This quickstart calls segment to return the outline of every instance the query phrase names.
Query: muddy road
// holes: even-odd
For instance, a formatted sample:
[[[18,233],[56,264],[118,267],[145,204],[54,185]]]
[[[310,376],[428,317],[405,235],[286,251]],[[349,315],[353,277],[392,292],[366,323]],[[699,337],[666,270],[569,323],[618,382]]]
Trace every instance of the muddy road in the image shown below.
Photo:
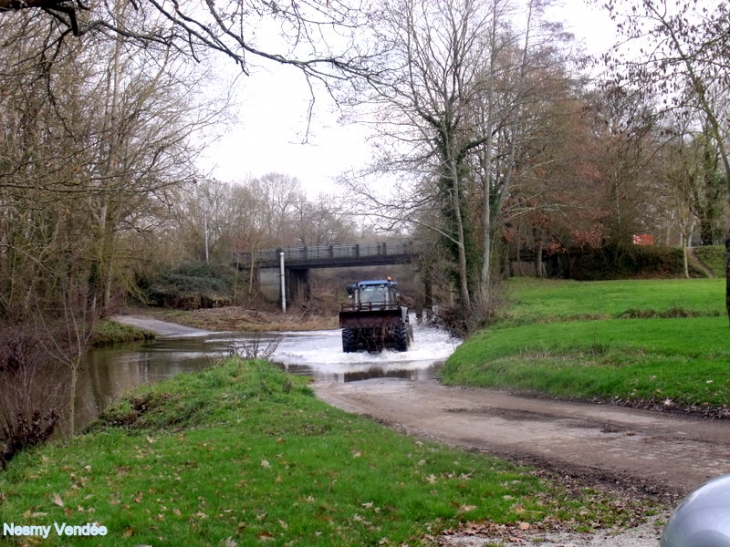
[[[710,478],[730,472],[730,421],[705,419],[618,407],[522,397],[495,390],[445,387],[435,380],[424,382],[396,379],[374,379],[360,382],[340,383],[315,383],[315,390],[319,398],[346,411],[368,416],[413,435],[469,449],[473,449],[592,481],[603,482],[644,493],[684,495]]]
[[[289,369],[296,364],[305,365],[305,372],[317,379],[314,388],[319,398],[346,411],[365,415],[414,435],[527,463],[574,476],[653,494],[684,495],[710,478],[730,472],[730,420],[717,420],[619,407],[515,396],[497,390],[452,388],[441,385],[430,373],[421,375],[419,371],[430,371],[435,359],[443,359],[453,351],[453,343],[440,333],[419,328],[413,349],[404,353],[384,352],[380,354],[342,354],[338,330],[287,334],[274,356]],[[148,318],[127,316],[114,319],[156,332],[161,336],[194,337],[212,333]],[[408,376],[392,377],[393,369],[406,370]]]

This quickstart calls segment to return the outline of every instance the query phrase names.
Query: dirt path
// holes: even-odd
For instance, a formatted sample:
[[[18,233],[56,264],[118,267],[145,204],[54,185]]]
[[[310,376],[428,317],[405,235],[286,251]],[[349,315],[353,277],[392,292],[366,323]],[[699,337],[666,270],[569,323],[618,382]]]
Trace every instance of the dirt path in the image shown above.
[[[476,449],[515,460],[534,464],[575,476],[614,483],[642,492],[684,495],[710,478],[730,472],[730,421],[712,420],[610,406],[521,397],[494,390],[454,388],[446,387],[435,381],[425,382],[390,378],[345,383],[315,383],[315,390],[321,399],[344,410],[369,416],[415,435],[471,449]],[[115,320],[151,330],[163,336],[203,335],[205,331],[143,317],[124,316]]]
[[[704,272],[705,276],[709,278],[714,278],[715,276],[713,272],[700,260],[696,253],[696,249],[693,247],[688,247],[687,249],[690,259],[694,264],[697,268]]]
[[[730,472],[730,421],[711,420],[610,406],[523,397],[495,390],[445,387],[437,381],[418,381],[393,378],[383,378],[346,383],[315,383],[314,388],[320,399],[345,411],[365,415],[410,434],[431,440],[480,451],[581,479],[620,487],[624,493],[669,494],[674,501],[710,478]],[[539,543],[543,547],[655,547],[668,514],[659,514],[655,520],[627,530],[597,530],[592,534],[527,532],[513,537],[489,537],[478,532],[460,531],[440,538],[439,545],[454,547],[492,546],[515,547]],[[163,336],[185,336],[205,333],[195,329],[140,317],[124,317],[117,320],[154,331]]]
[[[134,326],[134,327],[152,332],[162,337],[171,337],[202,336],[210,333],[200,329],[141,316],[125,315],[118,315],[110,318],[112,320],[119,323]]]
[[[614,483],[640,492],[684,495],[710,478],[730,472],[730,422],[688,417],[616,407],[521,397],[494,390],[454,388],[446,387],[435,381],[427,382],[393,379],[377,379],[343,384],[315,384],[317,396],[328,403],[350,412],[366,415],[415,435],[544,467],[569,475]]]
[[[319,398],[347,411],[366,415],[415,435],[536,465],[574,476],[613,483],[641,492],[684,495],[710,478],[730,472],[730,421],[704,419],[610,406],[519,397],[495,390],[448,388],[435,381],[426,382],[391,378],[383,378],[355,382],[314,384]],[[144,317],[125,316],[114,319],[169,336],[204,335],[205,331]]]

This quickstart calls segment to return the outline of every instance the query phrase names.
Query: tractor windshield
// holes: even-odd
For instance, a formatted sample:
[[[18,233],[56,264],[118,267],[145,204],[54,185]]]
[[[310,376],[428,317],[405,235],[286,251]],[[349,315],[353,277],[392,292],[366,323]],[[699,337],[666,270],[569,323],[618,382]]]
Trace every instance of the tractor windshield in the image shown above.
[[[368,285],[360,287],[360,303],[383,303],[387,301],[388,291],[384,285]]]

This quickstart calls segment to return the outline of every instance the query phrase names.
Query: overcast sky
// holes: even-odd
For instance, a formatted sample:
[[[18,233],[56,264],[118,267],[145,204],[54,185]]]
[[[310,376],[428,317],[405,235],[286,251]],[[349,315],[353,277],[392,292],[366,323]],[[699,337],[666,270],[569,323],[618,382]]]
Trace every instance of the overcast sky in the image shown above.
[[[318,94],[307,142],[303,143],[307,130],[307,115],[310,98],[309,90],[303,77],[294,68],[271,66],[266,69],[258,69],[252,76],[239,79],[237,84],[238,104],[237,113],[239,120],[208,151],[200,166],[218,179],[227,182],[243,181],[273,171],[297,177],[311,197],[321,192],[332,193],[338,190],[334,180],[341,172],[362,167],[368,158],[368,146],[364,137],[364,131],[356,127],[342,127],[337,122],[337,116],[324,92]],[[614,29],[607,15],[601,9],[588,7],[583,0],[565,0],[563,7],[551,8],[552,19],[564,21],[567,30],[574,33],[578,42],[582,41],[591,53],[601,53],[614,43]]]

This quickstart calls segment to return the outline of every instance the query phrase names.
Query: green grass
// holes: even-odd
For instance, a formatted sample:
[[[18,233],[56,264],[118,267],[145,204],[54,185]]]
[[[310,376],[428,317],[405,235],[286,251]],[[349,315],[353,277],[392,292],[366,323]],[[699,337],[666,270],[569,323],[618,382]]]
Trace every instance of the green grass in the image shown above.
[[[721,314],[724,280],[698,279],[694,280],[627,281],[579,283],[566,281],[517,280],[509,285],[513,305],[500,323],[475,335],[460,346],[448,360],[442,372],[444,383],[517,389],[571,398],[614,400],[632,404],[723,410],[730,406],[730,335],[727,318]]]
[[[663,312],[684,311],[689,315],[702,315],[713,316],[724,314],[724,279],[699,279],[633,280],[584,282],[559,280],[540,280],[532,278],[515,278],[508,283],[508,297],[510,302],[501,326],[551,321],[560,321],[576,319],[606,319],[645,312],[649,315]]]
[[[509,524],[561,522],[579,528],[625,522],[652,509],[638,504],[626,506],[588,490],[568,491],[526,469],[478,454],[426,443],[399,434],[364,418],[346,414],[315,399],[305,379],[288,376],[264,363],[232,359],[220,366],[141,389],[104,412],[100,420],[68,445],[49,445],[20,454],[0,476],[0,522],[33,525],[100,523],[109,530],[104,538],[60,537],[53,531],[43,546],[94,545],[183,545],[188,546],[277,545],[330,546],[369,545],[430,545],[439,531],[470,520]],[[7,545],[42,544],[19,538],[3,537]]]
[[[718,245],[716,246],[706,246],[698,247],[694,249],[696,255],[706,267],[710,269],[716,277],[723,278],[725,277],[726,260],[726,250],[724,246]]]
[[[155,335],[149,332],[129,325],[125,325],[109,320],[102,320],[95,323],[90,342],[93,347],[99,347],[121,343],[154,339]]]

